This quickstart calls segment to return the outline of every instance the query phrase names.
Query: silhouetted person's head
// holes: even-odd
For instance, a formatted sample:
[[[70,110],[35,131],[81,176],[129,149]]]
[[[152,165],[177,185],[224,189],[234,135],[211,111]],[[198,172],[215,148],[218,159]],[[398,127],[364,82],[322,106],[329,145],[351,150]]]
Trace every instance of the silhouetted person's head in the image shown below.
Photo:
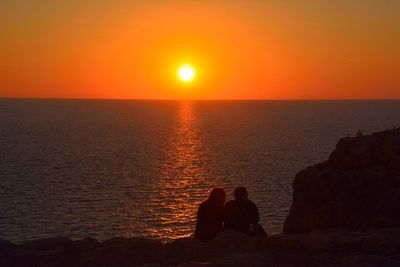
[[[214,188],[211,192],[209,198],[207,199],[211,202],[221,205],[223,205],[225,201],[226,194],[224,190],[220,188]]]
[[[244,187],[237,187],[234,191],[234,196],[236,200],[244,200],[248,198],[248,193],[246,188]]]

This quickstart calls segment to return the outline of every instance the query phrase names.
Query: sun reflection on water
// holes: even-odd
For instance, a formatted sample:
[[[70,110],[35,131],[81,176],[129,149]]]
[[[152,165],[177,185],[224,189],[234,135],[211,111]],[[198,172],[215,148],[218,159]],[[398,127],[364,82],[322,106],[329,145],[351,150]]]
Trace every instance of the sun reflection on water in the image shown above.
[[[175,128],[166,147],[166,159],[162,167],[162,171],[158,185],[158,195],[151,199],[154,204],[158,206],[153,218],[159,221],[159,226],[151,235],[156,238],[167,239],[191,236],[193,230],[197,207],[200,202],[204,199],[210,186],[210,179],[207,179],[207,175],[206,166],[208,159],[202,143],[199,137],[198,128],[198,122],[196,118],[195,108],[193,102],[181,102],[177,114]]]

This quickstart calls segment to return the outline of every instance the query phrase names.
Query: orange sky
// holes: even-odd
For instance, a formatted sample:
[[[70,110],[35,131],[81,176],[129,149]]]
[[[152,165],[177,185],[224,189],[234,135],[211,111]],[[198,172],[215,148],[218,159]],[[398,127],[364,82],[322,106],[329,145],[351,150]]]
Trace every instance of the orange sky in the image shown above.
[[[400,1],[394,0],[339,0],[334,3],[313,0],[283,1],[222,1],[113,1],[99,0],[95,1],[5,0],[0,5],[0,97],[89,98],[146,98],[169,99],[184,98],[207,99],[314,99],[385,98],[400,98]],[[197,78],[193,84],[184,85],[177,80],[175,73],[179,64],[190,63],[197,68]]]

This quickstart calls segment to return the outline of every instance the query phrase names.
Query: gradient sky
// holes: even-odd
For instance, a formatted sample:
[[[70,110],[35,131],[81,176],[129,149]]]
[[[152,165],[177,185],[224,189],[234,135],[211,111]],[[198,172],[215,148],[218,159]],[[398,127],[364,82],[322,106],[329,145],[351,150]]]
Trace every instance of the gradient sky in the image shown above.
[[[89,98],[137,98],[254,99],[315,99],[400,98],[400,0],[339,0],[335,1],[299,0],[288,1],[282,0],[159,1],[95,0],[78,1],[30,0],[3,0],[0,4],[0,97]],[[192,85],[183,85],[176,78],[175,72],[179,65],[185,63],[192,63],[198,70],[197,80]]]

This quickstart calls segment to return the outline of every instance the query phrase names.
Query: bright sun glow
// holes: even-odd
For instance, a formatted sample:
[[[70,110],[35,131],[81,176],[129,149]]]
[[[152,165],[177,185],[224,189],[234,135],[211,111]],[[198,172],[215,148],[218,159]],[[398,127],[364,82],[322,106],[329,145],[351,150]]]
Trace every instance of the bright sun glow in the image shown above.
[[[179,80],[185,83],[189,83],[193,81],[196,75],[196,70],[191,65],[187,64],[183,65],[181,65],[178,69],[177,73]]]

